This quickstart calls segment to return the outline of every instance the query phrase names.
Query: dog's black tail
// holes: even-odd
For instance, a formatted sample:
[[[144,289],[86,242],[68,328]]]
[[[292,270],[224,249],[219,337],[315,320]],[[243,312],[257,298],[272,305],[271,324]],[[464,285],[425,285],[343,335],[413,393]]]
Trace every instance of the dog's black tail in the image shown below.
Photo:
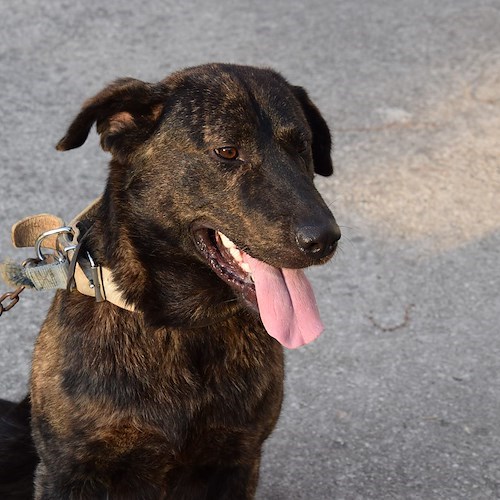
[[[31,410],[29,396],[18,404],[0,399],[0,498],[10,500],[33,499],[33,481],[35,469],[38,462],[37,454],[31,436],[30,420]]]

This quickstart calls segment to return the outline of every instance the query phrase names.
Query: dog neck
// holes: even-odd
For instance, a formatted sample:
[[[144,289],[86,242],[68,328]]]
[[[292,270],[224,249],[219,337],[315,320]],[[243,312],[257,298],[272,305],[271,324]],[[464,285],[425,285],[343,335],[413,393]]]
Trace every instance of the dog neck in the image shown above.
[[[86,223],[92,226],[86,238],[86,247],[98,264],[109,271],[113,284],[120,293],[124,303],[131,304],[135,311],[143,312],[148,323],[158,327],[174,327],[188,324],[193,328],[202,328],[220,323],[237,314],[249,314],[228,286],[222,282],[204,263],[187,254],[183,249],[181,240],[176,233],[177,229],[172,227],[172,234],[161,234],[155,227],[139,220],[134,220],[133,207],[126,207],[126,213],[116,208],[123,205],[123,198],[120,204],[114,203],[115,194],[107,190],[99,200],[86,215]]]

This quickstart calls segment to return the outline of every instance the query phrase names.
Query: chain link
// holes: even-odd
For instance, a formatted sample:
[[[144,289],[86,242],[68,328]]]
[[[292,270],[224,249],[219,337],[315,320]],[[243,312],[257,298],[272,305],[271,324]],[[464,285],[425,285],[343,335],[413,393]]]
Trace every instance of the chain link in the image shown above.
[[[46,262],[48,259],[52,259],[54,257],[51,253],[47,255],[43,254],[41,244],[43,239],[54,234],[68,233],[72,234],[72,228],[68,226],[63,227],[44,232],[37,238],[36,245],[37,258],[27,258],[22,264],[23,267],[35,266],[42,262]],[[0,318],[3,313],[11,310],[19,301],[19,296],[24,290],[26,286],[19,286],[16,290],[7,292],[0,296]],[[56,248],[56,254],[60,257],[64,258],[64,255]],[[65,252],[71,248],[67,247],[64,251]],[[3,303],[7,301],[10,301],[5,305]]]
[[[23,292],[25,288],[24,286],[19,286],[15,291],[7,292],[0,296],[0,318],[3,313],[8,311],[14,307],[19,301],[19,295]],[[6,305],[2,304],[7,300],[11,301]]]
[[[4,293],[3,295],[0,295],[0,318],[3,313],[11,310],[20,300],[19,296],[24,290],[26,286],[19,286],[16,290]],[[23,267],[28,267],[39,264],[40,260],[36,258],[27,258],[22,264]],[[6,305],[2,304],[9,299],[9,303]]]

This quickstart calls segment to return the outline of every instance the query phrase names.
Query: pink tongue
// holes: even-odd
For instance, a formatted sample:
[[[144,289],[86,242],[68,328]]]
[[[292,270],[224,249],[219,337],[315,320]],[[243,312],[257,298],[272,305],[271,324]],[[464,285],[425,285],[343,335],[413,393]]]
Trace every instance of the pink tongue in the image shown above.
[[[296,348],[313,341],[320,335],[324,328],[320,318],[317,306],[312,288],[303,271],[295,269],[278,269],[245,254],[244,259],[250,266],[255,285],[259,312],[263,323],[268,333],[286,347],[291,348]]]

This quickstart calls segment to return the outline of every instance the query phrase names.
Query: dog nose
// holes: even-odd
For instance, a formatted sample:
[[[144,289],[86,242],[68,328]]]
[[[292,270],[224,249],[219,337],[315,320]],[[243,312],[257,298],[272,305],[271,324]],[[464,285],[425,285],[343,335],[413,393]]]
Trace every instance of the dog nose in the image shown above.
[[[312,259],[319,260],[332,254],[336,250],[337,243],[341,236],[340,228],[334,220],[329,219],[327,222],[319,223],[312,223],[301,225],[296,233],[296,240],[300,249]]]

